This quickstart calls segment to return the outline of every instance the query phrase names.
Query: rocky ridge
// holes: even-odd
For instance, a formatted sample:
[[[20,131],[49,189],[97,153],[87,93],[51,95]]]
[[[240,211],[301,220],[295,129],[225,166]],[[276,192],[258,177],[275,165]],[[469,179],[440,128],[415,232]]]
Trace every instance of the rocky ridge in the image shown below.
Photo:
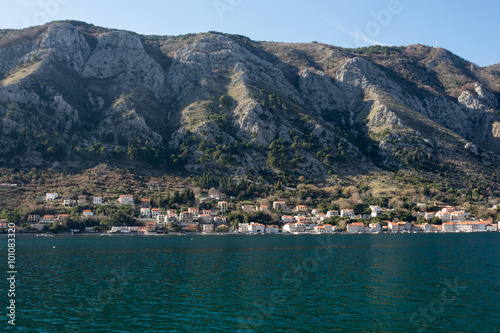
[[[105,161],[132,165],[151,164],[160,169],[199,172],[216,169],[224,173],[248,173],[267,174],[279,171],[323,180],[327,174],[365,172],[382,168],[429,168],[447,163],[464,172],[488,172],[487,167],[498,165],[500,158],[500,116],[497,87],[500,77],[488,68],[477,68],[454,55],[423,46],[389,49],[387,54],[367,55],[354,50],[343,50],[320,44],[279,44],[253,42],[243,37],[213,33],[190,36],[184,44],[181,37],[140,36],[130,32],[99,29],[81,22],[55,22],[31,31],[12,31],[10,37],[0,36],[0,73],[3,77],[0,88],[0,163],[5,166],[44,167],[57,163],[63,167],[80,168]],[[447,81],[453,73],[443,73],[441,69],[454,67],[460,69],[461,92],[458,96],[446,93],[458,90]],[[396,57],[403,65],[396,67],[388,60]]]

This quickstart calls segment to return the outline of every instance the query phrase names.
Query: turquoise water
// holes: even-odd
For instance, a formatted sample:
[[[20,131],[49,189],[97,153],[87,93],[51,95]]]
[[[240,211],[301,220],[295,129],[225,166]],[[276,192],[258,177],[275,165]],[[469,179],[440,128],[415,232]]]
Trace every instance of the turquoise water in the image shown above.
[[[475,234],[328,235],[188,236],[140,237],[135,236],[91,237],[81,236],[17,237],[17,312],[15,329],[2,322],[3,332],[323,332],[500,332],[500,233]],[[4,305],[8,302],[5,282],[1,289]],[[6,238],[0,238],[2,254],[7,252]]]

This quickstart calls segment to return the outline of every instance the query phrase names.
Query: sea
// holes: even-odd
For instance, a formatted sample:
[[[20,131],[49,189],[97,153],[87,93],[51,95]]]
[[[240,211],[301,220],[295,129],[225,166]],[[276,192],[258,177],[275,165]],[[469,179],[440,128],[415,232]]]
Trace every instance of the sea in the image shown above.
[[[486,332],[500,332],[500,233],[473,233],[433,234],[240,235],[86,236],[82,235],[42,237],[18,235],[16,239],[16,265],[15,326],[9,324],[6,309],[1,332]],[[9,305],[8,282],[4,279],[1,290],[5,308]],[[7,259],[7,238],[0,238],[0,249]]]

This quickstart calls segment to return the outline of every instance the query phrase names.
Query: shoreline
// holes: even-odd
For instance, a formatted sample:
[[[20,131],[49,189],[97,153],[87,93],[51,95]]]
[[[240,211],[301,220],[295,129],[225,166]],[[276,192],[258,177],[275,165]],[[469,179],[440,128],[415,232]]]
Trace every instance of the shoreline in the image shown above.
[[[286,236],[292,236],[311,235],[315,236],[326,235],[374,235],[389,234],[393,235],[400,234],[467,234],[490,233],[500,233],[497,231],[478,231],[474,232],[400,232],[396,233],[392,232],[367,233],[350,233],[346,232],[328,233],[252,233],[178,233],[154,233],[148,234],[126,233],[59,233],[55,234],[35,233],[16,233],[16,237],[43,237],[64,236],[87,237],[98,237],[105,236],[114,237],[118,236],[137,237],[152,237],[175,236],[231,236],[235,235],[240,236],[267,236],[271,235]],[[0,234],[0,238],[7,238],[9,234],[5,233],[6,234]]]

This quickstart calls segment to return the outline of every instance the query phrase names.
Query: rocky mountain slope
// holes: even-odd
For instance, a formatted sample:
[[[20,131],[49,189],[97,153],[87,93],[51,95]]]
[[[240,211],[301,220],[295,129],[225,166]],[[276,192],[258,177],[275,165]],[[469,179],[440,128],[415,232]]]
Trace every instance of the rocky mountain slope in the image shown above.
[[[299,44],[256,42],[244,37],[214,32],[180,36],[143,36],[130,32],[102,28],[80,22],[68,21],[20,30],[0,30],[0,165],[8,167],[57,167],[79,169],[106,162],[139,170],[144,167],[167,171],[195,173],[211,170],[222,173],[243,174],[249,172],[266,177],[278,172],[320,180],[332,174],[351,174],[401,169],[443,175],[449,172],[474,177],[488,177],[496,172],[500,163],[500,72],[497,66],[479,67],[443,49],[416,45],[405,47],[377,47],[349,50],[319,43]]]

